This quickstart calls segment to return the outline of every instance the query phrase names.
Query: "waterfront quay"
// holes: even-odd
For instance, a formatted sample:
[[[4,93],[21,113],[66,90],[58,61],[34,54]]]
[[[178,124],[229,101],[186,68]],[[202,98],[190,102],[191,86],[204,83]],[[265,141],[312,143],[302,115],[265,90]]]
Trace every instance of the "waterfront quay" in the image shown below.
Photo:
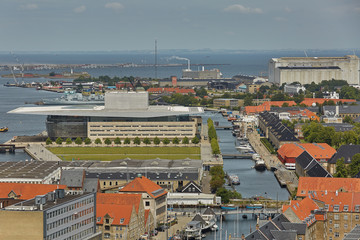
[[[270,154],[269,152],[260,140],[260,135],[255,131],[253,131],[248,133],[249,142],[254,149],[261,157],[265,162],[266,166],[268,170],[274,170],[274,174],[279,183],[281,187],[286,187],[289,193],[293,193],[296,189],[298,185],[298,179],[294,171],[288,170],[285,168],[276,155]]]

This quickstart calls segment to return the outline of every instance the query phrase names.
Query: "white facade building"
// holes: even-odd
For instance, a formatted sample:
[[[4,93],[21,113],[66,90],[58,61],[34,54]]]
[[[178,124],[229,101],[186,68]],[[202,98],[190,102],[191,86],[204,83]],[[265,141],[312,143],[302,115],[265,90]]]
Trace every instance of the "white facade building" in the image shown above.
[[[343,57],[294,57],[272,58],[269,63],[269,82],[275,83],[281,85],[284,83],[289,83],[298,82],[303,85],[306,84],[310,84],[313,82],[317,84],[324,80],[329,80],[333,79],[340,80],[346,80],[351,85],[359,85],[359,71],[360,67],[359,58],[355,55],[347,55]]]

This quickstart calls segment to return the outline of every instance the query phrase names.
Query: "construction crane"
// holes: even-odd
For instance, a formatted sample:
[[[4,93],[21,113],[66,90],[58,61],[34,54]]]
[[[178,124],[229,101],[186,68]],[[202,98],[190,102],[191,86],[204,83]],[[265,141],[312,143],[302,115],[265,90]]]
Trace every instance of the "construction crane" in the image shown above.
[[[21,75],[22,79],[24,76],[24,64],[22,63],[20,63],[19,58],[12,52],[9,53],[14,57],[14,58],[16,61],[20,66],[21,70],[20,69]]]
[[[13,68],[12,66],[8,67],[10,68],[14,81],[17,86],[18,84],[16,77],[14,73]]]

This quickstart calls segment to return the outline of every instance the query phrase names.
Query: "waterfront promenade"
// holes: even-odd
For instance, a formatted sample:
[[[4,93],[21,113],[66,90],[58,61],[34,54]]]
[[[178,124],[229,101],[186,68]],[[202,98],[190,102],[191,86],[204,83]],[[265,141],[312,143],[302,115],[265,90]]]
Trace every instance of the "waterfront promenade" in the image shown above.
[[[262,158],[265,162],[266,166],[268,170],[275,169],[277,170],[274,173],[279,183],[282,187],[286,187],[288,189],[289,193],[293,193],[296,189],[298,185],[298,179],[294,171],[288,170],[286,169],[277,157],[278,156],[270,154],[266,147],[263,144],[260,140],[260,135],[256,132],[254,131],[247,134],[250,143],[254,149]]]

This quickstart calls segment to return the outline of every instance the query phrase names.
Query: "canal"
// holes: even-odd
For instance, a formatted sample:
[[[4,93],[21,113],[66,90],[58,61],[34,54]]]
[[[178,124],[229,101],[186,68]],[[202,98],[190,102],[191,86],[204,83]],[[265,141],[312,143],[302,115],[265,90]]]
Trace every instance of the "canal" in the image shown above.
[[[260,196],[277,200],[286,200],[289,198],[289,194],[286,188],[281,188],[272,171],[257,172],[253,167],[254,163],[252,159],[224,159],[224,171],[230,174],[239,176],[240,181],[240,185],[235,186],[235,189],[245,198]],[[222,235],[222,239],[226,239],[225,236],[231,234],[232,237],[236,236],[240,237],[243,233],[245,236],[255,229],[256,225],[256,220],[250,216],[246,219],[243,219],[242,216],[230,215],[222,222],[222,231],[217,231],[216,235],[216,239],[220,239],[220,234]],[[221,152],[224,154],[235,154],[239,152],[234,148],[238,144],[235,137],[232,134],[231,130],[217,130]],[[220,126],[232,125],[219,113],[208,112],[203,115],[203,122],[205,123],[209,117],[215,122],[218,121]],[[206,240],[211,239],[215,239],[215,232],[207,233]],[[220,227],[220,221],[216,224]]]

